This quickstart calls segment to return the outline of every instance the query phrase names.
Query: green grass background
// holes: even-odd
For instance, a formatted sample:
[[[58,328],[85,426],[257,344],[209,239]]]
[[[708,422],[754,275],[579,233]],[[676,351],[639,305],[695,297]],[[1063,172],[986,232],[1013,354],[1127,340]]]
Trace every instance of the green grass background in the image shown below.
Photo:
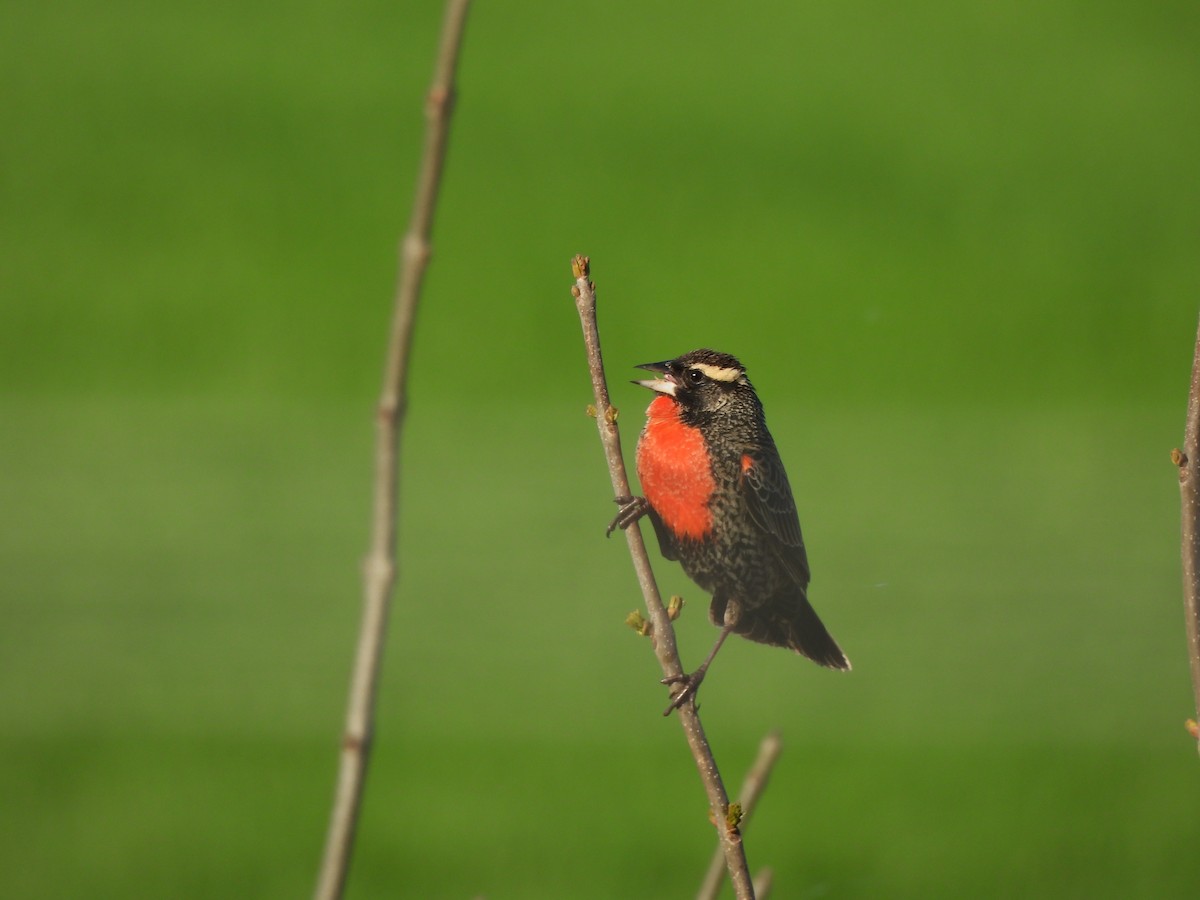
[[[1200,764],[1181,724],[1192,708],[1179,599],[1177,490],[1168,454],[1181,435],[1200,284],[1200,9],[1188,2],[889,3],[649,4],[476,3],[463,52],[460,97],[415,354],[404,464],[400,594],[389,637],[378,734],[349,896],[524,898],[690,896],[713,844],[702,792],[645,644],[621,623],[640,602],[623,543],[601,537],[611,508],[570,289],[570,255],[592,255],[609,371],[631,451],[647,396],[624,381],[630,366],[708,344],[741,355],[758,387],[797,491],[815,575],[812,598],[856,665],[845,678],[745,641],[729,645],[702,691],[705,722],[728,781],[735,787],[765,731],[781,728],[786,751],[747,837],[752,867],[773,866],[779,897],[1194,897]],[[359,608],[359,564],[367,542],[373,420],[399,237],[406,223],[441,12],[437,3],[166,4],[7,4],[0,35],[0,894],[11,897],[297,897],[311,890],[322,842]],[[702,597],[673,565],[658,566],[662,587],[692,601],[678,627],[685,661],[696,662],[712,640]]]

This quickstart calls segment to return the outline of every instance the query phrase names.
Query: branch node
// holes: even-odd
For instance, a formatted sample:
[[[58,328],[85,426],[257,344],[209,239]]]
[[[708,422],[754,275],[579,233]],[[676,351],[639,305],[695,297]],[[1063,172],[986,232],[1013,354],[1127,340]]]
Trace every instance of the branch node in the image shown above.
[[[419,233],[410,233],[404,237],[402,244],[402,255],[405,262],[411,266],[423,266],[427,265],[432,256],[432,244],[426,237]]]
[[[429,119],[434,120],[448,116],[452,111],[456,97],[453,87],[448,85],[436,85],[428,91],[426,103],[426,115]]]

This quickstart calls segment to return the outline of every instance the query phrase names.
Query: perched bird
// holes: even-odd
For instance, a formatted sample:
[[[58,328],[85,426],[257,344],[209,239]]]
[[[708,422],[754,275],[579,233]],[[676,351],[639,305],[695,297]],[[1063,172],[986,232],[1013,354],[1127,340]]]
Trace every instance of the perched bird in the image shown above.
[[[696,671],[685,677],[667,712],[691,698],[726,637],[733,632],[757,642],[789,648],[826,667],[848,671],[851,665],[806,598],[810,571],[793,495],[759,400],[742,364],[732,355],[700,348],[672,360],[640,365],[657,377],[633,382],[656,392],[637,446],[637,471],[645,497],[619,499],[623,507],[610,528],[625,528],[648,513],[665,559],[679,561],[685,573],[711,596],[710,619],[722,631],[708,657]]]

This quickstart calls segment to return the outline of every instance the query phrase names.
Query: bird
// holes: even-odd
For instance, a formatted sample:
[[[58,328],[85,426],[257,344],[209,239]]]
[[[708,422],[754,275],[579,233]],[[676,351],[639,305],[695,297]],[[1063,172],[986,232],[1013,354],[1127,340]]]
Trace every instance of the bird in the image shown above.
[[[685,574],[711,597],[709,617],[721,634],[702,665],[690,674],[663,681],[676,686],[665,716],[692,698],[716,655],[731,632],[758,643],[788,648],[826,668],[848,671],[852,666],[807,599],[810,569],[792,489],[759,400],[740,360],[729,354],[701,347],[670,360],[636,366],[655,375],[632,383],[655,392],[636,449],[636,468],[644,496],[616,498],[621,508],[608,530],[625,529],[644,516],[650,517],[663,558],[680,563]]]

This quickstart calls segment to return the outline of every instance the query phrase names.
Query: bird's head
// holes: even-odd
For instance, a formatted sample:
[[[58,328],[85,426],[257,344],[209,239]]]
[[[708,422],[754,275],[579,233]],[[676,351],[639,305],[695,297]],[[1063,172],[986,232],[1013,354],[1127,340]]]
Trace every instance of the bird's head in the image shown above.
[[[663,395],[669,396],[687,412],[702,413],[718,410],[736,397],[754,393],[741,362],[731,355],[703,348],[689,352],[672,360],[643,364],[636,367],[655,373],[659,377],[632,382]]]

